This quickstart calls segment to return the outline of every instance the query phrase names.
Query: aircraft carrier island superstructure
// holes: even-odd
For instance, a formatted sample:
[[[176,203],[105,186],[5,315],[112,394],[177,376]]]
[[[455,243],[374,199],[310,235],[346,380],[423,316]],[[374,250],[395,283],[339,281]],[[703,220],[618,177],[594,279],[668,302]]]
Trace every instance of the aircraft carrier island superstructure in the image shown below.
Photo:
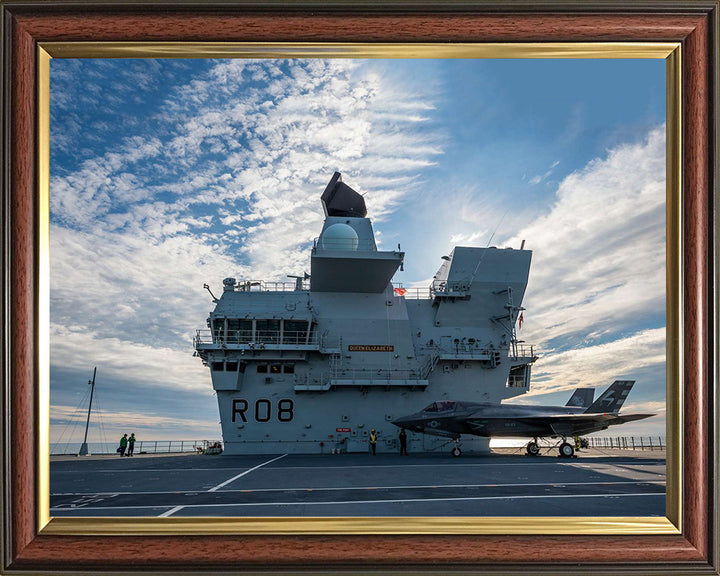
[[[440,400],[462,399],[483,402],[498,402],[528,392],[532,365],[537,358],[533,347],[517,340],[515,330],[529,274],[531,251],[525,249],[458,247],[445,257],[428,289],[394,288],[391,278],[403,264],[404,253],[399,250],[378,250],[363,197],[343,182],[336,172],[320,198],[326,216],[321,233],[311,249],[311,274],[278,283],[224,279],[222,293],[208,319],[208,330],[198,330],[193,342],[196,352],[210,369],[218,401],[225,453],[242,454],[368,452],[371,430],[377,431],[377,452],[398,452],[398,430],[391,421]],[[449,438],[409,433],[408,451],[417,452],[444,450]],[[464,450],[487,451],[487,438],[464,440]]]

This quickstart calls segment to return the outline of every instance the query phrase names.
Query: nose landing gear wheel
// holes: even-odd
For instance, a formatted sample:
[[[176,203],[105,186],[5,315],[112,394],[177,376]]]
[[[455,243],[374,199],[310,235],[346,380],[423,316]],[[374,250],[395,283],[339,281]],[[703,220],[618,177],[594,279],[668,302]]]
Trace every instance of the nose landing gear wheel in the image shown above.
[[[527,454],[531,456],[538,456],[540,452],[540,448],[536,441],[531,441],[526,445]]]
[[[454,446],[451,452],[451,453],[453,457],[460,457],[462,453],[460,448],[458,446]]]
[[[564,457],[568,458],[572,457],[574,453],[574,449],[572,445],[564,441],[559,447],[559,453],[560,457]]]

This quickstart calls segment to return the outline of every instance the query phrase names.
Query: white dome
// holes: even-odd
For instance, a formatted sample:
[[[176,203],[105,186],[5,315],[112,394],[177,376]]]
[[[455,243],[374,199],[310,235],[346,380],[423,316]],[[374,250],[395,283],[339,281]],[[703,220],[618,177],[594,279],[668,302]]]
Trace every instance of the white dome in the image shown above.
[[[358,244],[358,236],[355,230],[350,226],[344,223],[337,223],[328,227],[322,235],[321,240],[322,248],[326,250],[332,250],[353,251],[357,250]]]

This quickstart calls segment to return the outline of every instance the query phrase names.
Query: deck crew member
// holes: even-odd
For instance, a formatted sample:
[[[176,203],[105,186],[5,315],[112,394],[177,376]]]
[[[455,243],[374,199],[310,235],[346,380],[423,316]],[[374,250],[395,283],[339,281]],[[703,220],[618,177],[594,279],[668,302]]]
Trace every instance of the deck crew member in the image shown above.
[[[124,434],[122,438],[120,440],[120,455],[121,457],[125,455],[125,451],[127,447],[128,441],[127,434]]]
[[[134,433],[131,433],[130,437],[128,439],[128,456],[133,456],[134,451],[134,447],[136,440]]]
[[[400,449],[400,455],[407,455],[407,436],[406,432],[404,428],[401,428],[399,435]]]
[[[372,429],[369,437],[369,441],[372,451],[372,455],[374,456],[376,455],[376,451],[377,437],[375,429]]]

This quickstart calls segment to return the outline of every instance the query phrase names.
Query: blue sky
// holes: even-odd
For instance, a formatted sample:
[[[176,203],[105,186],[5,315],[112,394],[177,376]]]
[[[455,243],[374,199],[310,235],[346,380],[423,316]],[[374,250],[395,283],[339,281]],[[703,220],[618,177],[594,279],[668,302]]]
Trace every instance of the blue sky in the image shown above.
[[[604,387],[617,377],[637,379],[627,408],[660,412],[657,418],[625,426],[622,434],[664,434],[665,322],[665,86],[665,62],[654,60],[66,60],[51,60],[51,443],[81,434],[81,426],[67,425],[82,404],[93,366],[98,366],[97,390],[107,441],[129,430],[146,439],[219,439],[217,408],[207,370],[192,354],[192,333],[203,326],[212,304],[202,286],[206,281],[217,294],[223,277],[277,280],[309,269],[309,245],[319,232],[323,216],[318,197],[335,169],[354,188],[363,193],[380,242],[390,246],[401,243],[406,255],[405,271],[395,277],[406,286],[427,286],[442,256],[455,245],[519,245],[523,238],[534,252],[521,338],[537,345],[544,355],[535,365],[533,391],[519,402],[563,403],[576,385]],[[90,438],[104,440],[97,425]]]

